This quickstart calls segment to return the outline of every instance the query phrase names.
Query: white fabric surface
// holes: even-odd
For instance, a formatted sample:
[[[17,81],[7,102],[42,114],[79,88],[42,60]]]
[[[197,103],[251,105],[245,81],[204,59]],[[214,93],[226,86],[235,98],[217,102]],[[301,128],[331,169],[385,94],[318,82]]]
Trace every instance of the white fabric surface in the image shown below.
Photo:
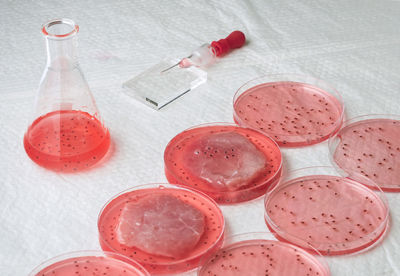
[[[0,275],[25,275],[41,262],[53,256],[70,251],[100,248],[97,239],[97,215],[103,205],[109,198],[123,190],[141,184],[166,181],[163,169],[163,151],[169,140],[179,132],[191,126],[208,122],[232,122],[232,97],[241,84],[260,75],[271,73],[300,73],[320,78],[332,83],[344,97],[347,118],[370,113],[400,113],[400,1],[345,0],[329,1],[252,0],[188,1],[22,1],[0,0],[0,126]],[[73,18],[80,26],[79,41],[80,63],[98,104],[102,116],[110,130],[113,142],[112,150],[106,163],[88,172],[68,175],[57,174],[39,167],[28,158],[23,149],[22,139],[29,122],[37,86],[45,64],[45,46],[40,30],[42,22],[59,17]],[[122,83],[167,56],[184,56],[201,44],[223,37],[237,28],[247,34],[248,43],[245,47],[230,54],[209,69],[208,82],[160,111],[155,111],[121,93]],[[391,229],[383,244],[372,251],[352,257],[327,258],[333,275],[400,275],[400,193],[387,193],[391,211]],[[263,217],[263,199],[247,203],[221,207],[226,218],[226,235],[256,231],[267,231]],[[300,149],[284,149],[285,169],[329,164],[327,142]]]

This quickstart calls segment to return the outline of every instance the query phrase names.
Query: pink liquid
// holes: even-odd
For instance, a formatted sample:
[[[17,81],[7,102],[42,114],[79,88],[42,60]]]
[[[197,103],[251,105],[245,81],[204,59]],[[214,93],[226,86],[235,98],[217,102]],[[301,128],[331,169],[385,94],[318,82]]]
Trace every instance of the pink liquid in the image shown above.
[[[266,200],[266,211],[265,216],[268,227],[276,234],[277,238],[301,246],[300,241],[306,242],[325,255],[332,255],[347,254],[359,251],[372,245],[381,237],[386,230],[387,224],[388,209],[380,197],[369,189],[358,183],[346,178],[326,175],[315,175],[313,176],[300,177],[283,184],[270,194]]]
[[[340,168],[351,174],[353,179],[359,179],[362,183],[363,177],[369,178],[377,184],[383,191],[400,192],[400,121],[388,119],[370,119],[353,123],[341,129],[338,134],[338,138],[339,143],[336,147],[333,158]],[[369,188],[376,189],[375,185]],[[354,172],[359,173],[358,177]]]
[[[343,109],[339,101],[334,97],[328,93],[314,86],[302,83],[294,82],[274,82],[272,83],[266,83],[255,86],[247,90],[237,98],[234,104],[234,120],[240,125],[250,127],[258,130],[267,134],[277,142],[280,146],[291,147],[303,146],[318,143],[326,139],[340,128],[342,121],[342,113]]]
[[[100,256],[87,256],[83,257],[79,257],[71,258],[54,263],[38,272],[35,276],[69,276],[73,275],[80,276],[138,276],[147,275],[142,272],[137,268],[127,263],[111,258]]]
[[[99,236],[100,244],[103,250],[116,252],[136,260],[148,271],[152,274],[169,274],[178,273],[190,270],[198,266],[200,259],[206,255],[213,253],[221,247],[223,241],[224,223],[224,219],[222,214],[217,205],[206,198],[195,193],[183,189],[169,188],[154,188],[138,189],[122,194],[108,203],[101,213],[98,222]],[[205,218],[205,230],[199,241],[193,250],[181,258],[175,258],[149,254],[134,247],[128,247],[118,242],[116,234],[120,216],[125,204],[136,201],[145,196],[151,195],[155,193],[163,193],[175,196],[196,208],[204,214]]]
[[[201,191],[207,194],[219,203],[227,204],[247,201],[258,197],[265,194],[267,190],[271,185],[275,185],[279,180],[281,175],[281,169],[282,157],[278,146],[270,139],[264,135],[256,131],[250,129],[227,125],[213,125],[189,129],[179,134],[173,138],[167,146],[164,153],[165,173],[167,178],[170,183],[175,183],[182,184]],[[196,176],[191,174],[190,170],[184,166],[184,153],[186,148],[190,142],[201,137],[218,132],[230,132],[233,131],[245,137],[256,146],[257,149],[266,157],[267,165],[264,172],[257,178],[253,180],[250,184],[233,191],[226,191],[215,189],[206,181]]]
[[[319,263],[317,259],[303,250],[282,242],[267,240],[249,240],[232,244],[224,248],[218,252],[202,267],[198,275],[201,276],[240,276],[245,275],[292,276],[305,275],[314,276],[326,276],[330,275],[328,270]]]
[[[64,110],[62,111],[54,111],[38,118],[32,123],[24,137],[24,147],[29,157],[40,166],[56,171],[65,172],[73,172],[83,170],[89,168],[99,161],[107,153],[110,143],[110,136],[108,130],[96,118],[85,112],[70,110]]]

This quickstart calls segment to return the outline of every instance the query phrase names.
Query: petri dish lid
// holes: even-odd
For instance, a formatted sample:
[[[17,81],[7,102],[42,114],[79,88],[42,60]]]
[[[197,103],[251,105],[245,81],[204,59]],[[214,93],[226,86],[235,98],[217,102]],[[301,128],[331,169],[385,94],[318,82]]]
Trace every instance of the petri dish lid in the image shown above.
[[[281,147],[300,147],[315,144],[325,140],[338,131],[342,123],[344,114],[344,107],[342,99],[340,95],[332,86],[321,80],[306,76],[291,74],[278,74],[274,75],[268,75],[251,80],[238,89],[233,99],[234,119],[237,124],[255,129],[268,135],[276,141]]]
[[[332,136],[329,140],[330,157],[333,164],[339,169],[350,175],[354,179],[360,182],[364,182],[369,188],[376,189],[378,185],[384,192],[400,192],[400,154],[400,116],[396,115],[366,115],[353,118],[345,122],[336,135]],[[364,181],[365,177],[371,180],[377,185],[368,185],[369,182]]]
[[[153,275],[175,274],[189,271],[198,267],[200,259],[206,254],[211,254],[217,250],[222,246],[225,228],[225,221],[222,213],[218,206],[213,200],[203,193],[175,185],[160,183],[141,185],[122,192],[108,201],[100,212],[98,220],[99,241],[103,250],[115,252],[134,259]],[[123,211],[126,205],[130,203],[137,203],[143,198],[154,195],[170,195],[175,197],[201,212],[204,216],[204,230],[194,247],[190,249],[182,256],[173,257],[150,253],[136,246],[123,244],[118,237],[117,231]],[[159,220],[155,228],[160,228],[164,226]],[[147,221],[155,215],[153,211],[146,219]],[[167,227],[171,227],[170,223]],[[142,236],[143,239],[147,238]]]
[[[307,275],[330,276],[329,268],[321,255],[314,249],[310,247],[306,250],[285,242],[277,241],[271,233],[266,232],[264,233],[249,233],[232,236],[226,239],[223,248],[208,258],[204,260],[202,265],[198,270],[197,276],[222,275],[226,276],[257,275],[267,275],[272,276],[283,275],[288,276]]]
[[[310,245],[324,255],[340,255],[366,251],[382,241],[389,227],[389,210],[387,201],[383,192],[377,187],[375,192],[364,185],[348,177],[340,176],[333,167],[311,167],[288,172],[282,179],[280,184],[267,193],[265,200],[265,221],[268,227],[276,236],[280,240],[287,241],[301,247]],[[369,185],[374,185],[373,181],[369,181]]]
[[[103,275],[116,275],[137,276],[151,276],[140,264],[133,260],[122,255],[110,252],[94,251],[78,251],[76,252],[67,253],[53,258],[44,262],[34,269],[28,276],[61,276],[80,275],[84,276]]]
[[[232,204],[251,200],[264,195],[268,188],[277,184],[282,172],[282,157],[279,147],[274,140],[262,133],[255,130],[227,123],[215,123],[196,126],[188,129],[175,136],[167,145],[164,154],[165,173],[169,183],[177,183],[203,192],[221,204]]]

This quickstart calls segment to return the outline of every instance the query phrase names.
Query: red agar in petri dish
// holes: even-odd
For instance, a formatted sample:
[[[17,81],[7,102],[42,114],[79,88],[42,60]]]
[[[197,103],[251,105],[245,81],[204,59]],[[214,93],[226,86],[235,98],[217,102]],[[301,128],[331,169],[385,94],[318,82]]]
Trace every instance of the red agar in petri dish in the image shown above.
[[[102,250],[115,252],[134,259],[153,275],[179,273],[192,270],[198,266],[201,258],[215,252],[222,246],[224,230],[224,217],[216,203],[206,195],[189,189],[168,184],[147,184],[121,193],[110,200],[101,211],[98,221],[99,239]]]
[[[383,191],[394,192],[400,192],[400,116],[390,115],[365,115],[346,121],[343,128],[335,136],[330,139],[329,143],[332,160],[339,168],[350,174],[353,179],[362,181],[363,178],[368,178],[375,182]],[[373,189],[377,186],[368,186]]]
[[[177,183],[204,192],[219,203],[226,204],[236,203],[250,200],[265,194],[268,188],[276,184],[280,179],[282,168],[282,156],[279,148],[273,140],[261,133],[252,129],[239,127],[233,124],[207,124],[194,127],[184,131],[173,138],[167,146],[164,153],[165,173],[169,183]]]
[[[69,276],[73,275],[90,276],[149,276],[150,274],[140,265],[134,261],[121,255],[108,252],[87,251],[85,252],[75,252],[59,256],[45,262],[31,272],[28,276]]]
[[[273,238],[272,234],[266,233],[249,233],[235,236],[229,241],[225,243],[224,247],[208,259],[198,271],[198,276],[240,276],[244,275],[293,276],[303,275],[316,276],[330,276],[329,268],[318,253],[310,248],[309,249],[315,256],[312,255],[305,250],[284,242],[273,240],[266,238],[267,234]]]
[[[291,75],[269,75],[249,81],[245,84],[236,92],[233,105],[234,109],[234,119],[237,124],[255,129],[267,134],[281,146],[288,147],[300,147],[318,143],[324,141],[331,135],[339,130],[343,120],[344,109],[341,97],[336,90],[324,82],[310,77]]]
[[[265,201],[265,218],[267,226],[276,236],[280,240],[284,240],[299,246],[310,245],[316,249],[324,255],[340,255],[358,252],[371,247],[381,240],[388,227],[388,217],[389,209],[383,193],[376,193],[360,183],[345,177],[338,176],[333,167],[311,167],[290,172],[274,190],[267,194]]]
[[[63,172],[74,172],[84,170],[92,166],[100,160],[107,152],[110,145],[110,136],[109,132],[100,121],[86,112],[70,110],[71,111],[64,110],[49,113],[35,120],[29,128],[24,137],[24,143],[25,149],[29,157],[40,166],[56,171]]]

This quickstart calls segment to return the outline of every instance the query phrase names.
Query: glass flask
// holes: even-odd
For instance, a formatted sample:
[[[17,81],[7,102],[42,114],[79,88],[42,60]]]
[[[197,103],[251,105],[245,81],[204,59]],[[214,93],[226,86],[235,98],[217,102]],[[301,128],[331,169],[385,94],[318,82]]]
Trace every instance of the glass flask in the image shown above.
[[[47,64],[40,82],[33,119],[24,136],[24,147],[29,157],[40,166],[59,172],[72,172],[84,170],[94,165],[107,153],[110,145],[110,135],[100,116],[93,97],[79,66],[77,56],[77,34],[80,27],[69,19],[56,19],[43,24],[42,31],[46,39],[47,51]]]

